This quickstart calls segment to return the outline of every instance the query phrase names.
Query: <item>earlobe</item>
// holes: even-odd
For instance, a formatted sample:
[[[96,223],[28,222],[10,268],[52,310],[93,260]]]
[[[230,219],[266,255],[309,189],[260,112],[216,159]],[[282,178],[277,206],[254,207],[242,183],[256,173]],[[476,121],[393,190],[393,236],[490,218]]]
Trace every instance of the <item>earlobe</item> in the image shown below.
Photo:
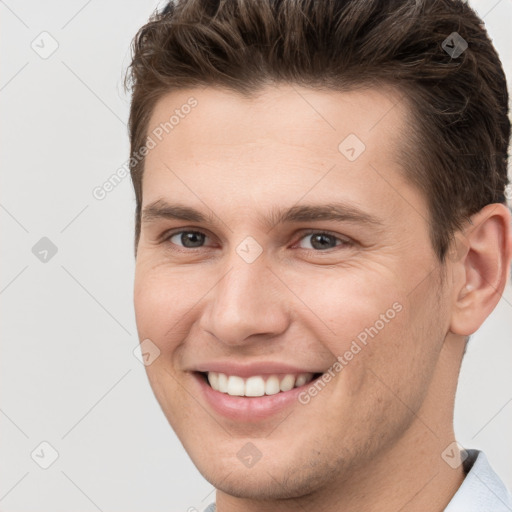
[[[510,212],[504,204],[490,204],[471,217],[471,223],[468,228],[455,239],[451,254],[458,254],[458,259],[452,263],[457,277],[455,282],[454,299],[450,329],[453,333],[464,336],[469,336],[477,330],[494,309],[499,301],[507,283],[512,252],[512,237],[510,225]]]

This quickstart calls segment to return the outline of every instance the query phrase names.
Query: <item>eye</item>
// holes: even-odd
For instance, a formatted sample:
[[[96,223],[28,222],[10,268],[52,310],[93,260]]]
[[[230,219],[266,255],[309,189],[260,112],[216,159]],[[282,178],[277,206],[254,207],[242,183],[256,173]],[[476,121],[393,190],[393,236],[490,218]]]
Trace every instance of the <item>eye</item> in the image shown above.
[[[306,250],[317,252],[336,248],[337,246],[348,247],[355,245],[351,240],[345,237],[340,237],[328,232],[311,230],[302,235],[298,243],[299,247]],[[168,242],[176,246],[186,249],[194,249],[204,247],[205,241],[209,238],[204,232],[193,230],[184,230],[171,233],[163,236],[162,242]],[[306,245],[300,245],[305,243]]]
[[[341,238],[330,233],[322,231],[309,231],[301,237],[300,241],[304,240],[309,241],[309,247],[301,247],[306,250],[323,251],[334,248],[339,245],[346,246],[352,246],[353,244],[350,239],[345,238]]]
[[[169,234],[164,237],[163,241],[173,243],[174,245],[181,246],[188,249],[200,248],[203,244],[206,238],[209,238],[205,234],[199,231],[181,231]]]

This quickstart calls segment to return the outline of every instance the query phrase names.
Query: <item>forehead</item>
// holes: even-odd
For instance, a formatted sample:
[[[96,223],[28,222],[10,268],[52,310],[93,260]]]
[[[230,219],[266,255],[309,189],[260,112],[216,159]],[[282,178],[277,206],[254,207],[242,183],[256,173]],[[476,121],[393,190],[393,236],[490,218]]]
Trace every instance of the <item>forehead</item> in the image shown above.
[[[398,155],[404,140],[408,107],[400,92],[391,87],[357,89],[349,91],[321,91],[289,84],[264,88],[249,98],[221,88],[210,87],[178,90],[163,96],[155,106],[148,127],[148,136],[154,139],[155,147],[147,154],[143,184],[143,203],[147,204],[163,197],[176,199],[185,194],[199,206],[199,197],[231,198],[252,207],[266,201],[271,208],[284,196],[297,201],[306,195],[308,200],[336,200],[344,195],[354,203],[377,202],[393,207],[393,202],[401,201],[396,190],[411,186],[404,178]]]
[[[231,144],[250,143],[266,137],[277,141],[293,143],[317,143],[320,136],[323,140],[322,150],[339,151],[338,146],[347,134],[353,133],[366,143],[371,143],[385,134],[387,146],[396,142],[404,125],[405,116],[408,112],[404,95],[397,89],[388,85],[378,89],[366,87],[347,91],[318,90],[291,84],[281,84],[263,88],[246,97],[236,92],[217,87],[207,87],[174,91],[163,96],[155,105],[148,127],[148,134],[160,131],[163,138],[184,139],[199,139],[206,136],[211,144],[229,137]]]

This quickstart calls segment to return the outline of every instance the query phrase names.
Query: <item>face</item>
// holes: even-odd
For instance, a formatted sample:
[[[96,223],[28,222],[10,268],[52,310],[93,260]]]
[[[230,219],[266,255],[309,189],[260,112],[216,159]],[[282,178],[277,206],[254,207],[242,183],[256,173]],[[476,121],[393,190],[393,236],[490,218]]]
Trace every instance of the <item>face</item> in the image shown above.
[[[150,383],[167,419],[202,475],[220,490],[234,496],[268,498],[300,497],[362,474],[406,441],[416,413],[422,415],[449,323],[448,293],[438,279],[439,266],[429,238],[427,205],[424,196],[405,180],[397,156],[405,131],[405,107],[393,90],[379,91],[326,92],[284,85],[267,89],[250,99],[216,88],[182,90],[163,97],[154,110],[148,132],[157,144],[147,155],[143,182],[142,225],[137,257],[134,297],[139,338],[157,346],[161,354],[146,367]],[[178,108],[180,114],[166,134],[160,128]]]

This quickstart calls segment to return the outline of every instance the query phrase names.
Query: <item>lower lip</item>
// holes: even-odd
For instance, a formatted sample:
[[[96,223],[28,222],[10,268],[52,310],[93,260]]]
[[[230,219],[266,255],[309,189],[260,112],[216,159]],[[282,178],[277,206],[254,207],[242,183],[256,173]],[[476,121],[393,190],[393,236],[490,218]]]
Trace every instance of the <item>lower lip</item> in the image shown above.
[[[286,408],[298,403],[298,396],[316,381],[316,379],[301,386],[288,391],[282,392],[272,395],[266,395],[259,397],[247,397],[233,396],[214,390],[205,380],[202,374],[194,373],[194,377],[197,381],[200,387],[204,398],[214,411],[223,416],[233,420],[251,422],[268,418]]]

